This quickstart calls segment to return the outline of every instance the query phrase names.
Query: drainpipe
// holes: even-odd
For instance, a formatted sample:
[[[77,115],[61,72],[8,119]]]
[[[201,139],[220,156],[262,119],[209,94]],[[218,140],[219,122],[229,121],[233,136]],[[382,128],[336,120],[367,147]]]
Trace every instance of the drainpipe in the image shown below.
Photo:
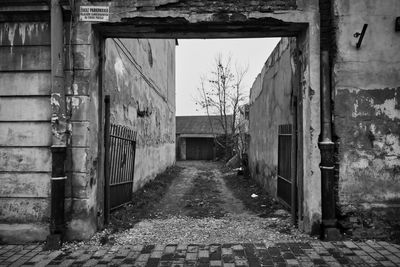
[[[340,234],[337,228],[336,209],[334,186],[334,152],[335,146],[332,141],[331,116],[331,100],[330,75],[329,52],[324,50],[321,53],[321,141],[319,142],[319,146],[321,153],[321,162],[320,166],[321,172],[321,187],[322,209],[322,223],[323,239],[332,241],[340,239]]]
[[[51,193],[50,235],[47,238],[46,249],[56,249],[60,247],[62,243],[65,230],[64,211],[65,189],[66,174],[65,167],[67,140],[67,129],[66,106],[66,101],[64,89],[64,34],[62,9],[59,0],[50,0],[51,12],[51,103],[52,115],[51,119],[52,133],[52,144],[51,148],[52,158]]]
[[[332,141],[332,137],[331,88],[331,73],[330,56],[331,34],[331,1],[320,0],[320,17],[324,19],[321,22],[321,48],[320,61],[321,71],[320,75],[321,83],[321,133],[319,145],[321,153],[321,161],[320,165],[321,173],[321,184],[322,234],[322,239],[331,241],[341,239],[340,233],[337,227],[336,208],[334,186],[334,169],[335,159],[334,161],[335,146]]]

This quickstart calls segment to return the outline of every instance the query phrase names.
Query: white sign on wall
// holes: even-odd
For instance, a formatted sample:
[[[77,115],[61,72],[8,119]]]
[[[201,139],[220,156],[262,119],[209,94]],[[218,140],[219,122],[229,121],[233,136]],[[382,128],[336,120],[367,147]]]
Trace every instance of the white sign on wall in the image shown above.
[[[108,22],[109,20],[109,7],[107,6],[81,6],[80,9],[80,13],[79,20],[82,21],[95,21]]]

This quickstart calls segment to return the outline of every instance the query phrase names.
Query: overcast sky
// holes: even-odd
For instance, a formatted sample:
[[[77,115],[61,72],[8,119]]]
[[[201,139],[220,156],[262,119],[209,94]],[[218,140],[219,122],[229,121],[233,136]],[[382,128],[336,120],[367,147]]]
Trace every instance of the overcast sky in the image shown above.
[[[249,90],[258,74],[259,74],[265,62],[281,38],[258,38],[256,39],[223,39],[193,40],[179,40],[179,44],[176,48],[176,115],[180,116],[185,115],[202,115],[207,114],[202,110],[197,110],[194,99],[197,94],[197,89],[200,84],[200,77],[211,72],[213,65],[215,56],[219,53],[226,56],[231,54],[233,64],[237,63],[243,66],[248,65],[249,69],[244,84],[246,89]]]

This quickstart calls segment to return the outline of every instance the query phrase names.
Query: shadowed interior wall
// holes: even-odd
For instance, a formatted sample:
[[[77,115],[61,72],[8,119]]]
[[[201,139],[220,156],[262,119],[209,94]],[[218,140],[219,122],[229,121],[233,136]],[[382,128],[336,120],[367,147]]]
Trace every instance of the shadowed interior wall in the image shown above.
[[[135,39],[110,39],[106,39],[105,50],[104,94],[109,94],[111,98],[111,123],[125,125],[137,132],[137,141],[134,180],[134,190],[140,187],[175,162],[175,40]]]
[[[295,39],[286,38],[282,38],[266,62],[261,72],[257,77],[251,89],[250,96],[249,131],[250,137],[249,152],[249,166],[251,174],[271,195],[276,197],[277,189],[278,144],[278,126],[282,124],[293,124],[293,110],[291,106],[292,96],[292,82],[294,70],[294,64],[292,54],[296,44]]]

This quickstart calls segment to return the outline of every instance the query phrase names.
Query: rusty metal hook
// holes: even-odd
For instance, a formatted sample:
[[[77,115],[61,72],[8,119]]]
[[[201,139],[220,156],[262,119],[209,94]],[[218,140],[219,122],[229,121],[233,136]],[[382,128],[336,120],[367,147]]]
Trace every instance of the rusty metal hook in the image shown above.
[[[366,30],[368,26],[368,24],[364,24],[361,33],[357,32],[352,35],[356,38],[360,38],[359,39],[356,45],[356,48],[359,49],[362,43]]]

